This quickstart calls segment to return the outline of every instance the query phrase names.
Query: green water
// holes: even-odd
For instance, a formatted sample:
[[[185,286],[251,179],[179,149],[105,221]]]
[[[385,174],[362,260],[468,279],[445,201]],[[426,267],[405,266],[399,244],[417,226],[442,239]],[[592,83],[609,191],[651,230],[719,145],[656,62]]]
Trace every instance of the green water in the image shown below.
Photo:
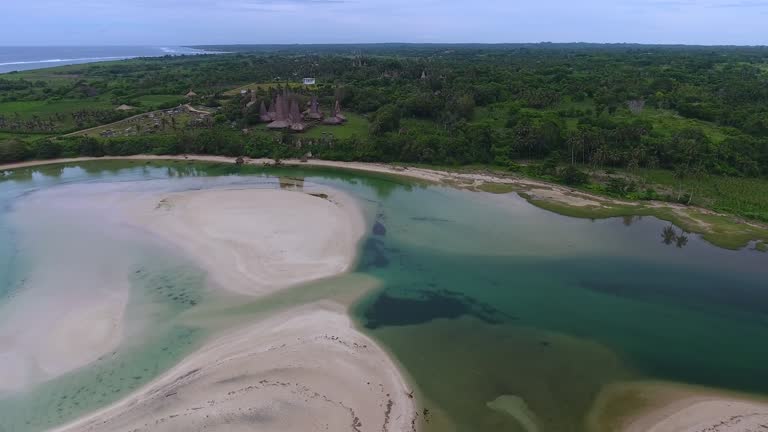
[[[526,422],[500,408],[520,397],[540,431],[581,431],[594,398],[605,384],[626,380],[657,379],[768,394],[768,264],[768,254],[752,251],[728,251],[713,247],[692,234],[680,247],[662,242],[667,223],[652,218],[591,221],[568,218],[537,209],[514,195],[499,196],[417,184],[385,176],[324,169],[291,168],[271,169],[190,163],[100,162],[22,170],[0,181],[0,204],[9,205],[21,194],[66,183],[156,180],[170,191],[221,186],[277,187],[296,182],[325,184],[358,196],[375,231],[365,240],[356,274],[325,282],[310,295],[300,289],[240,308],[239,315],[255,314],[291,303],[338,294],[335,288],[355,283],[362,275],[380,280],[382,286],[352,308],[361,328],[378,340],[395,355],[419,388],[423,406],[429,411],[427,429],[471,431],[522,431]],[[42,420],[29,424],[26,430],[38,430],[114,400],[167,368],[194,347],[204,331],[173,320],[174,316],[207,301],[200,293],[201,276],[184,260],[167,258],[132,279],[136,294],[132,309],[140,311],[145,303],[162,304],[162,330],[144,343],[126,349],[111,360],[70,373],[21,397],[0,400],[0,430],[24,430],[25,417],[14,413],[15,423],[9,426],[3,413],[18,412],[38,413]],[[0,291],[11,292],[24,271],[13,230],[0,221]]]

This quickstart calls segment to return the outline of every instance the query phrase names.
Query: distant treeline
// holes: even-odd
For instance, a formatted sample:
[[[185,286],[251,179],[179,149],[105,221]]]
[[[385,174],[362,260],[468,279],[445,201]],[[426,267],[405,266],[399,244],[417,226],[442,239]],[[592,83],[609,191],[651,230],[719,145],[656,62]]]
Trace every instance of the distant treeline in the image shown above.
[[[331,147],[311,149],[316,156],[336,159],[391,161],[454,165],[480,163],[512,168],[521,160],[552,160],[582,166],[625,168],[664,168],[690,175],[701,173],[734,176],[765,176],[768,172],[768,50],[764,47],[708,47],[570,44],[458,45],[383,44],[379,45],[346,45],[203,47],[240,53],[222,55],[166,58],[71,67],[65,73],[77,79],[46,82],[18,77],[0,82],[5,97],[20,100],[44,100],[47,96],[88,98],[108,94],[118,100],[153,94],[182,94],[193,88],[200,97],[197,103],[220,107],[227,124],[199,134],[98,141],[109,152],[198,152],[221,154],[303,153],[307,148],[290,146],[302,136],[242,135],[239,130],[254,125],[258,106],[238,96],[225,98],[223,92],[246,83],[274,83],[315,76],[320,86],[312,90],[326,100],[339,98],[344,109],[364,115],[371,122],[367,134],[334,142]],[[19,157],[37,157],[39,147],[60,147],[60,153],[83,153],[69,140],[31,143],[25,152],[4,152]]]

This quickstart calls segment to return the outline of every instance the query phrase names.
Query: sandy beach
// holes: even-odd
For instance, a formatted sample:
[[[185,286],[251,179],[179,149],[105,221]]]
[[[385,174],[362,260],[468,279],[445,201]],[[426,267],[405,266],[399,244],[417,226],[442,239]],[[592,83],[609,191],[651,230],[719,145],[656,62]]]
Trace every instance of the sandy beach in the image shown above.
[[[303,190],[218,188],[177,192],[157,191],[158,184],[139,185],[130,183],[69,185],[30,194],[16,205],[14,223],[24,232],[25,246],[43,261],[19,297],[8,305],[19,312],[8,316],[0,336],[3,346],[0,355],[0,391],[18,391],[88,364],[122,344],[127,331],[123,317],[128,303],[130,262],[119,259],[120,243],[140,231],[194,261],[207,273],[209,289],[257,298],[286,288],[344,273],[353,265],[367,225],[355,199],[333,189],[307,184]],[[411,390],[389,355],[356,329],[346,314],[346,305],[327,300],[260,315],[255,323],[241,318],[234,327],[218,328],[197,351],[123,400],[58,430],[75,431],[150,430],[154,431],[221,430],[307,431],[311,430],[406,431],[416,428],[417,416]],[[98,265],[93,271],[82,272],[83,257]],[[56,211],[59,224],[44,224],[45,215]]]
[[[496,174],[451,172],[443,170],[413,167],[405,167],[382,163],[331,161],[312,159],[305,162],[295,159],[281,160],[284,165],[299,165],[347,169],[406,177],[432,183],[441,183],[474,190],[488,184],[503,185],[528,194],[535,199],[564,204],[577,207],[602,207],[608,204],[636,205],[636,203],[590,194],[560,185],[512,175],[502,176]],[[233,163],[234,159],[229,157],[205,155],[169,155],[165,156],[147,155],[113,156],[99,158],[85,157],[30,161],[0,165],[0,174],[5,170],[10,170],[41,165],[99,160],[131,160],[154,161],[170,160],[175,161],[195,161],[219,163]],[[250,165],[274,164],[274,159],[255,159],[245,158],[244,163]],[[653,202],[653,206],[680,210],[682,206],[671,203],[661,202]],[[696,207],[697,211],[714,214],[712,211]]]
[[[197,261],[207,271],[212,282],[218,287],[242,294],[258,296],[271,293],[282,288],[332,276],[347,271],[355,261],[358,243],[364,234],[366,225],[361,212],[352,198],[338,191],[316,187],[311,192],[263,189],[215,190],[194,191],[141,198],[129,204],[128,221],[179,247],[183,252]]]
[[[645,432],[754,432],[768,430],[768,400],[744,394],[675,383],[649,381],[620,383],[609,385],[600,395],[590,416],[591,430],[596,431]],[[623,413],[629,407],[628,414]]]
[[[0,393],[20,391],[88,364],[115,349],[122,342],[125,330],[124,313],[129,300],[130,284],[128,278],[134,261],[114,244],[129,238],[129,234],[118,229],[92,230],[103,219],[101,210],[110,206],[109,200],[93,201],[90,194],[73,190],[62,194],[40,191],[18,201],[8,217],[21,239],[21,247],[25,255],[34,257],[30,264],[29,274],[0,309]],[[57,218],[50,218],[53,211]]]
[[[193,430],[248,431],[412,431],[416,420],[413,401],[396,367],[372,341],[354,329],[341,306],[331,303],[319,303],[299,307],[218,337],[147,386],[121,402],[54,431],[188,431]]]

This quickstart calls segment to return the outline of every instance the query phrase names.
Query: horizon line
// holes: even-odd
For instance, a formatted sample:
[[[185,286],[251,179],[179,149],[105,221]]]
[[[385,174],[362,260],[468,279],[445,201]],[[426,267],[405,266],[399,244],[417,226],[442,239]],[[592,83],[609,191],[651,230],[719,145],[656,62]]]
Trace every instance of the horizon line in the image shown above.
[[[311,43],[292,42],[270,43],[252,43],[246,42],[224,43],[161,44],[133,44],[129,43],[123,44],[50,44],[10,45],[0,44],[0,48],[53,48],[76,47],[178,47],[191,48],[209,46],[279,46],[288,47],[311,46],[333,46],[398,45],[451,46],[492,46],[515,45],[612,45],[678,47],[733,47],[756,48],[767,48],[768,44],[697,44],[666,42],[662,43],[638,42],[593,42],[581,41],[559,42],[548,41],[528,42],[413,42],[391,41],[389,42],[333,42]]]

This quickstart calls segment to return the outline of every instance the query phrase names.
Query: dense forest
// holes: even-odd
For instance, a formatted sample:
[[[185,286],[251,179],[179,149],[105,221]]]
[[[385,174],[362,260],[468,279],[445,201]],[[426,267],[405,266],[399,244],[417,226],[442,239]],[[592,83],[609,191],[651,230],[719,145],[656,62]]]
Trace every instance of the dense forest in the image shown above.
[[[667,169],[680,179],[699,176],[760,177],[768,176],[768,48],[563,44],[499,45],[366,45],[205,47],[230,52],[222,55],[159,58],[68,67],[57,70],[0,75],[0,140],[0,163],[28,158],[83,154],[188,153],[284,157],[311,155],[329,159],[399,162],[447,165],[484,164],[546,176],[571,184],[585,183],[590,170]],[[226,92],[250,83],[264,83],[255,96],[266,102],[287,86],[305,98],[318,97],[325,107],[338,100],[345,111],[360,115],[363,127],[319,136],[269,132],[257,128],[259,103],[247,105],[244,97]],[[114,121],[128,115],[114,112],[116,104],[128,104],[147,110],[177,105],[191,88],[198,96],[194,103],[216,109],[215,121],[205,128],[175,130],[166,134],[104,139],[88,138],[53,138],[57,134]],[[26,117],[12,108],[36,102],[63,108]],[[296,88],[302,77],[316,77],[318,86]]]

